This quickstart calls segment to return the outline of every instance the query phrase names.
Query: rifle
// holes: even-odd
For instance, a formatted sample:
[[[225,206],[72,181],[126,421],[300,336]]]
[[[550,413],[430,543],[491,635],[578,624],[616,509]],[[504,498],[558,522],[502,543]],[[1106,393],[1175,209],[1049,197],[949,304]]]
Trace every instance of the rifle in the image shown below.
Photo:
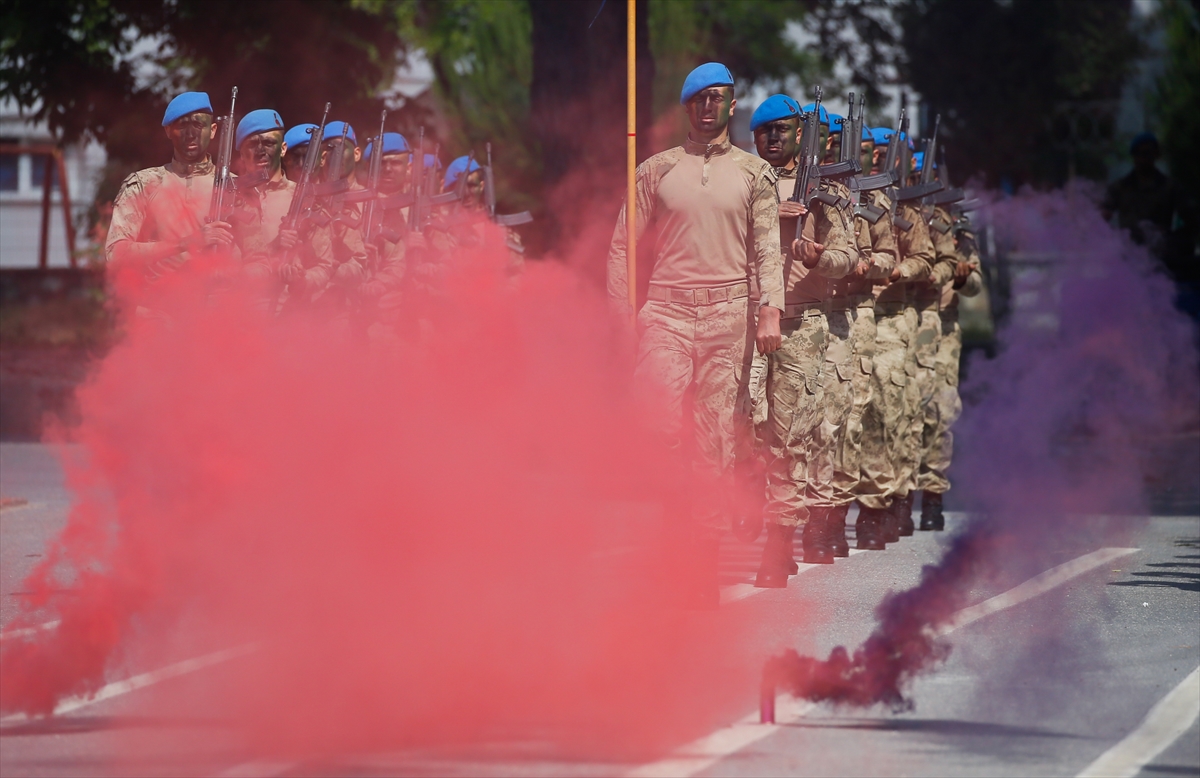
[[[343,122],[342,132],[336,150],[337,157],[330,162],[330,180],[325,183],[321,193],[329,195],[329,216],[320,221],[326,223],[330,220],[339,220],[345,222],[351,226],[357,226],[349,223],[354,220],[345,218],[342,213],[344,196],[344,192],[349,188],[349,181],[342,178],[342,173],[344,165],[344,147],[350,127],[348,123]]]
[[[938,179],[942,181],[946,189],[928,197],[926,202],[935,205],[948,205],[962,201],[966,195],[962,188],[951,188],[945,156],[944,147],[941,151],[941,159],[939,163]]]
[[[327,101],[321,122],[318,127],[309,130],[310,138],[302,166],[302,172],[283,223],[285,229],[297,230],[306,207],[311,205],[310,201],[315,184],[313,178],[320,160],[324,132],[331,105]]]
[[[235,187],[234,178],[230,168],[235,130],[233,120],[238,89],[235,85],[232,90],[230,110],[228,115],[220,119],[221,130],[214,183],[207,222],[224,221],[227,198]]]
[[[367,189],[372,193],[372,197],[367,202],[364,208],[364,216],[363,237],[365,243],[370,244],[376,234],[375,219],[377,209],[375,195],[378,189],[381,172],[383,153],[383,140],[387,111],[383,110],[381,114],[381,120],[379,132],[373,143],[373,155],[370,164]]]
[[[945,188],[943,182],[933,179],[933,170],[936,158],[938,132],[941,118],[939,113],[936,117],[932,136],[926,144],[925,153],[925,159],[921,173],[920,181],[917,185],[902,187],[897,191],[898,200],[905,201],[924,198]],[[906,176],[910,168],[906,168]]]
[[[848,115],[842,121],[842,135],[838,161],[830,164],[820,166],[820,178],[841,179],[861,173],[861,165],[858,159],[857,148],[851,153],[847,140],[847,136],[854,113],[854,92],[849,92],[849,107]]]
[[[847,179],[846,184],[850,192],[850,201],[857,208],[859,204],[861,191],[858,174],[862,172],[861,158],[861,140],[863,113],[865,109],[865,95],[860,97],[857,115],[855,111],[854,94],[850,92],[850,104],[848,116],[843,122],[843,135],[841,143],[842,151],[842,159],[853,159],[855,166],[855,174]]]
[[[418,232],[422,229],[421,218],[422,194],[425,175],[424,168],[424,127],[420,126],[419,130],[417,147],[413,157],[413,161],[410,172],[411,183],[410,188],[413,200],[409,212],[409,231]]]
[[[496,214],[496,198],[493,167],[492,163],[491,146],[490,142],[486,144],[487,162],[484,171],[485,190],[484,195],[489,218],[498,225],[507,227],[516,226],[532,222],[533,218],[529,211],[525,211],[513,214],[501,215]],[[468,165],[468,170],[464,177],[470,173]]]
[[[824,90],[818,85],[814,91],[814,109],[803,117],[803,138],[800,156],[800,165],[793,193],[789,200],[800,203],[811,212],[810,205],[814,199],[828,205],[837,207],[843,199],[819,189],[819,182],[823,172],[820,162],[822,151],[818,146],[820,108]],[[797,220],[796,240],[801,240],[804,226],[808,215]]]

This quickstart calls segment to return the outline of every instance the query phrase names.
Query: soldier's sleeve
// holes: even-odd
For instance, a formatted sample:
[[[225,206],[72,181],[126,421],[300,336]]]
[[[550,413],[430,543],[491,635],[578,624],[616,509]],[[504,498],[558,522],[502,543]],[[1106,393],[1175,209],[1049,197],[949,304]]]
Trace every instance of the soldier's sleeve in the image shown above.
[[[920,212],[904,204],[904,218],[914,224],[911,230],[899,232],[897,244],[902,258],[898,266],[901,281],[917,281],[929,278],[935,259],[935,251],[930,237],[928,228]]]
[[[765,168],[764,172],[757,177],[750,204],[750,225],[753,244],[752,248],[754,265],[760,297],[759,306],[768,306],[784,310],[784,292],[783,265],[779,232],[779,198],[775,180],[769,168]]]
[[[890,211],[890,204],[883,195],[876,199],[875,206],[883,209],[883,214],[870,228],[869,232],[871,245],[870,256],[871,267],[865,276],[871,279],[881,279],[889,277],[898,262],[898,251],[893,223]]]
[[[931,271],[930,280],[936,286],[941,287],[952,280],[955,268],[959,258],[952,231],[953,223],[948,214],[940,209],[935,209],[933,221],[929,228],[930,237],[933,243],[935,254],[935,260]]]
[[[144,186],[138,174],[133,173],[124,180],[113,203],[112,217],[105,245],[106,261],[111,262],[122,260],[129,253],[123,250],[138,238],[145,220],[144,197]]]
[[[831,279],[839,279],[851,272],[857,263],[858,256],[856,248],[850,244],[851,233],[841,209],[820,202],[815,214],[815,236],[816,242],[826,246],[815,268],[818,275]]]
[[[626,319],[633,314],[629,301],[629,284],[627,260],[627,246],[628,242],[626,210],[628,203],[626,197],[619,214],[610,246],[607,264],[607,290],[610,304],[613,310]],[[655,213],[658,181],[661,175],[657,169],[657,157],[653,157],[637,167],[636,178],[635,243],[642,237]]]
[[[981,261],[977,248],[977,244],[973,232],[968,228],[963,228],[958,234],[956,244],[957,251],[971,267],[971,271],[966,280],[955,288],[961,296],[968,297],[976,296],[982,291],[983,285],[981,266]]]

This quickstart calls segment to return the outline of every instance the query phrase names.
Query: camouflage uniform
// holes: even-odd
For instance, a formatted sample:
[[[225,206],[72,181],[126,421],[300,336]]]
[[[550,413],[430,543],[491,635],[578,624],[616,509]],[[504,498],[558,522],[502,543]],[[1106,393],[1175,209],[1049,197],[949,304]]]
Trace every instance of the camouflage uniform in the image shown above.
[[[947,476],[953,449],[953,435],[951,429],[961,412],[961,402],[958,392],[959,366],[962,345],[961,330],[958,322],[959,296],[975,296],[983,290],[979,258],[969,224],[962,224],[956,243],[957,256],[963,256],[972,269],[966,280],[958,287],[952,279],[943,286],[939,315],[941,327],[939,345],[936,362],[936,386],[932,401],[926,406],[922,430],[922,447],[923,455],[916,481],[916,489],[940,494],[949,490],[950,482]],[[949,215],[940,209],[930,226],[935,235],[951,235]]]
[[[695,386],[691,420],[695,449],[690,461],[705,487],[721,489],[733,468],[738,430],[735,414],[749,377],[756,313],[749,305],[750,277],[757,278],[761,304],[783,309],[782,276],[775,177],[767,163],[725,142],[706,145],[687,140],[684,145],[655,155],[638,166],[636,207],[638,238],[652,223],[655,229],[654,262],[647,301],[636,317],[640,339],[634,381],[647,423],[657,430],[671,449],[684,449],[684,398],[690,387]],[[613,309],[626,321],[629,317],[625,204],[616,224],[608,260],[608,293]],[[693,517],[714,530],[725,507],[715,493],[694,498]]]
[[[877,287],[875,308],[876,338],[871,401],[863,417],[863,451],[858,501],[869,508],[887,509],[895,495],[901,491],[917,456],[909,450],[912,444],[910,432],[912,421],[920,410],[915,357],[917,317],[908,303],[911,283],[929,278],[935,258],[927,227],[919,212],[911,206],[900,204],[896,214],[914,224],[908,232],[896,228],[900,281]]]
[[[255,287],[256,296],[261,302],[265,311],[272,314],[283,289],[279,271],[283,257],[278,242],[278,235],[295,194],[297,185],[284,177],[239,192],[231,220],[231,224],[236,244],[240,250],[244,278]]]
[[[757,356],[768,365],[764,388],[766,414],[758,433],[766,454],[767,493],[766,516],[771,523],[787,527],[804,526],[811,508],[832,505],[832,476],[837,424],[829,418],[841,410],[830,411],[827,395],[838,395],[837,374],[830,389],[828,374],[834,369],[826,360],[830,340],[829,309],[829,280],[843,277],[857,263],[857,250],[850,245],[851,222],[841,210],[815,201],[811,217],[806,220],[804,238],[826,246],[815,268],[806,268],[792,252],[791,245],[796,233],[796,219],[781,217],[779,225],[783,257],[785,307],[781,325],[783,340],[781,348],[767,357]],[[792,195],[798,170],[777,170],[779,195]],[[846,188],[834,182],[822,182],[822,188],[838,197],[847,195]]]
[[[895,266],[897,258],[896,242],[887,198],[881,191],[864,192],[862,198],[866,208],[857,208],[854,222],[855,238],[861,258],[870,266],[864,276],[849,275],[835,284],[832,311],[835,316],[844,309],[849,321],[849,343],[852,354],[849,382],[853,392],[851,409],[839,438],[833,481],[835,505],[848,505],[856,499],[863,453],[863,420],[872,399],[876,334],[874,284],[888,277]]]

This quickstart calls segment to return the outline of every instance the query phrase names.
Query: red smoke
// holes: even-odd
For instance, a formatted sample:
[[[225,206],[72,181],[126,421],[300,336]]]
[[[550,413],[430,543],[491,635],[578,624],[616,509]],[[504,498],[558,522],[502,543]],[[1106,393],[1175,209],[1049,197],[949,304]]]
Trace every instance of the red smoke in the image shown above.
[[[967,408],[955,432],[958,440],[951,477],[976,517],[950,544],[938,566],[925,566],[917,588],[889,595],[876,610],[878,625],[866,642],[852,653],[838,646],[824,662],[789,651],[767,662],[764,681],[803,699],[853,706],[884,704],[900,710],[913,705],[904,694],[913,677],[934,668],[951,650],[936,634],[968,601],[972,588],[983,579],[1011,586],[1060,562],[1053,555],[1064,538],[1089,549],[1122,544],[1148,510],[1147,483],[1155,479],[1155,446],[1183,428],[1195,427],[1200,403],[1196,351],[1191,323],[1173,306],[1173,286],[1144,251],[1107,225],[1082,191],[1024,195],[990,204],[989,213],[997,244],[1006,251],[1054,259],[1050,265],[1030,265],[1014,279],[1013,298],[1026,305],[998,335],[998,357],[972,361],[968,380],[960,389]],[[1097,522],[1096,516],[1121,517]]]
[[[225,258],[205,258],[151,286],[132,274],[116,274],[113,289],[125,306],[167,311],[167,317],[124,316],[124,335],[79,394],[81,455],[67,462],[69,486],[78,498],[68,524],[26,586],[35,593],[15,627],[60,616],[61,628],[3,646],[3,710],[47,713],[60,700],[138,670],[127,656],[160,655],[162,663],[249,643],[261,648],[211,676],[206,693],[259,750],[305,752],[471,737],[494,728],[554,725],[556,738],[649,746],[675,734],[666,727],[707,726],[714,690],[745,688],[746,678],[723,669],[739,636],[731,624],[693,644],[693,614],[670,607],[670,583],[680,575],[669,495],[688,493],[679,468],[633,424],[628,395],[628,343],[610,317],[602,292],[557,261],[529,262],[518,279],[510,279],[502,235],[493,234],[486,248],[456,254],[442,299],[423,308],[426,324],[405,318],[394,338],[297,311],[273,320],[262,316]]]

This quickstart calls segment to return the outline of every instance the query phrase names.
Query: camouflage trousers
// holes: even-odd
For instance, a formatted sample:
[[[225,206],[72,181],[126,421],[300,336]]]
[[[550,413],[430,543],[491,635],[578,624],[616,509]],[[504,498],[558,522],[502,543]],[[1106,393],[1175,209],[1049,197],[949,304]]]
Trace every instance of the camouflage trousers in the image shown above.
[[[919,307],[911,306],[906,313],[915,331],[909,375],[914,379],[906,389],[906,425],[908,438],[896,452],[901,470],[898,476],[897,496],[904,497],[917,488],[917,478],[924,452],[923,437],[926,409],[933,402],[938,383],[937,376],[938,351],[942,326],[936,303]]]
[[[747,297],[708,305],[693,305],[648,301],[638,314],[639,346],[634,381],[643,422],[660,435],[665,445],[687,459],[698,479],[698,487],[691,501],[693,518],[708,529],[719,529],[727,507],[723,499],[734,464],[739,435],[744,435],[749,425],[736,417],[746,391],[753,348],[752,314]]]
[[[819,504],[820,465],[817,442],[825,418],[822,375],[828,338],[828,323],[824,311],[817,307],[781,322],[783,338],[781,348],[768,357],[763,389],[765,414],[755,405],[760,423],[756,431],[765,454],[766,486],[765,516],[768,522],[786,526],[801,526],[807,521],[809,506]]]
[[[852,354],[848,370],[850,377],[841,382],[850,389],[849,409],[838,435],[833,466],[833,505],[849,504],[856,499],[863,453],[863,418],[872,399],[876,327],[873,300],[868,298],[859,305],[846,312],[849,332],[849,344]],[[835,329],[831,320],[831,333]]]
[[[909,407],[912,403],[915,366],[911,356],[916,337],[915,317],[908,315],[908,307],[902,302],[876,303],[875,314],[876,332],[875,353],[872,359],[871,395],[862,417],[862,451],[860,463],[860,478],[855,494],[860,503],[868,508],[887,509],[900,488],[902,476],[903,447],[909,443],[908,424],[912,417]]]
[[[947,474],[953,451],[953,439],[952,426],[961,414],[962,407],[958,389],[959,364],[961,355],[962,339],[956,311],[941,314],[941,335],[937,354],[936,387],[932,400],[925,409],[922,439],[923,456],[917,476],[916,488],[941,494],[951,489]]]

